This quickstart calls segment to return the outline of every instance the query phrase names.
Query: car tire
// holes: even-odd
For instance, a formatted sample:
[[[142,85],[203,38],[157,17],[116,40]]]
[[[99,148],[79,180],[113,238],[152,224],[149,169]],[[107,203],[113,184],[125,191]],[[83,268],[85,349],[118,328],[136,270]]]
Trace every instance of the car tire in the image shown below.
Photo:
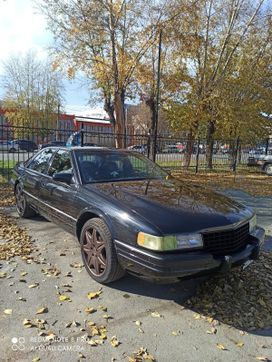
[[[272,176],[272,164],[269,164],[265,165],[264,172],[265,170],[265,172],[268,176]]]
[[[18,213],[21,218],[29,218],[35,215],[36,213],[29,205],[23,192],[23,186],[19,183],[18,183],[15,188],[15,194],[16,204],[16,208]]]
[[[119,279],[126,273],[121,267],[119,263],[114,245],[112,241],[112,237],[109,229],[103,220],[99,218],[94,218],[87,221],[82,228],[80,236],[80,243],[83,262],[87,271],[92,278],[98,282],[103,284],[107,284]]]

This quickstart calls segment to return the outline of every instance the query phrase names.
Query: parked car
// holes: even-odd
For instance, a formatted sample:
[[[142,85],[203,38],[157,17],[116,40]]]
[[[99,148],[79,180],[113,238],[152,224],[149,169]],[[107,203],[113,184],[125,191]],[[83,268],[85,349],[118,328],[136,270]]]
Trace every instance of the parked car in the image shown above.
[[[0,151],[3,152],[12,152],[19,151],[19,145],[17,144],[18,145],[13,145],[10,140],[1,140],[0,143]]]
[[[66,142],[60,141],[52,141],[47,143],[41,144],[39,144],[38,149],[42,149],[47,147],[51,147],[66,146]]]
[[[257,161],[257,166],[259,166],[268,176],[272,176],[272,151],[268,153],[270,154],[260,156]]]
[[[133,151],[138,152],[142,154],[146,154],[147,152],[147,144],[142,144],[144,145],[134,145],[127,147],[127,149]]]
[[[21,139],[17,140],[14,140],[10,141],[10,143],[11,147],[10,152],[23,151],[32,152],[38,149],[38,148],[35,142],[28,140]]]
[[[162,150],[162,153],[176,153],[183,152],[183,149],[182,149],[176,146],[178,145],[175,144],[168,144],[167,146],[166,144]]]
[[[37,212],[72,233],[78,238],[85,267],[92,278],[101,283],[109,283],[122,277],[126,270],[138,276],[171,280],[185,277],[230,270],[234,266],[248,265],[250,261],[258,257],[261,244],[264,240],[264,230],[256,225],[256,216],[252,210],[220,194],[175,179],[146,157],[136,152],[115,149],[83,147],[59,148],[52,147],[41,150],[26,162],[19,164],[15,167],[11,181],[14,189],[18,214],[22,217],[31,217]]]

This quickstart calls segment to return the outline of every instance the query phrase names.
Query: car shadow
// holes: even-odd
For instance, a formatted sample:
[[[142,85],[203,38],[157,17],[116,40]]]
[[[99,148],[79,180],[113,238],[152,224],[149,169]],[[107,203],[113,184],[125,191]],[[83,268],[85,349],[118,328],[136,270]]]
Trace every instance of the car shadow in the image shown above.
[[[242,331],[252,334],[270,337],[272,336],[272,305],[271,301],[272,261],[272,252],[263,251],[259,260],[255,262],[245,270],[235,269],[230,273],[226,274],[221,274],[188,280],[183,280],[177,283],[165,284],[160,284],[137,278],[129,274],[124,278],[107,286],[124,292],[123,297],[128,298],[132,295],[141,295],[158,299],[173,301],[180,306],[193,312],[192,318],[206,320],[211,326],[215,326],[219,323],[223,323]]]
[[[107,286],[111,288],[117,289],[126,293],[123,295],[126,299],[130,297],[128,293],[136,295],[140,295],[164,300],[171,300],[175,301],[180,304],[184,303],[187,299],[194,295],[195,295],[197,287],[201,282],[205,278],[200,278],[188,280],[184,280],[177,282],[171,282],[166,284],[162,280],[161,282],[157,281],[155,282],[151,280],[139,278],[133,275],[127,274],[125,277],[115,282],[114,282]]]

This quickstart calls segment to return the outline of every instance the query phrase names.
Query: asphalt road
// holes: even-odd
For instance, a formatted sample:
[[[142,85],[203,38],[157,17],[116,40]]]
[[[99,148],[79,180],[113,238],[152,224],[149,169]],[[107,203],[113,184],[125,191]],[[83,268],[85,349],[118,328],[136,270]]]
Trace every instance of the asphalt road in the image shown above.
[[[127,357],[144,346],[159,362],[240,361],[245,362],[256,361],[256,357],[264,356],[272,358],[272,330],[261,331],[252,333],[244,333],[231,326],[219,323],[216,334],[206,334],[211,327],[206,320],[195,319],[193,310],[183,308],[184,301],[195,292],[196,287],[200,280],[189,280],[171,285],[160,285],[141,280],[129,275],[109,286],[101,286],[90,278],[84,268],[78,267],[81,263],[80,251],[75,238],[41,217],[37,217],[30,220],[18,220],[19,225],[27,229],[35,240],[35,262],[27,262],[19,258],[11,262],[0,261],[1,273],[6,272],[10,277],[0,279],[1,286],[0,303],[0,361],[30,361],[38,357],[43,361],[53,361],[64,362],[81,360],[83,355],[91,362],[129,361]],[[237,199],[256,208],[259,224],[265,227],[268,234],[266,247],[269,249],[272,237],[272,198],[253,198],[240,192],[231,190],[227,192]],[[102,345],[94,347],[87,344],[84,338],[86,334],[85,327],[87,321],[91,320],[100,325],[105,325],[107,329],[107,338]],[[23,323],[24,318],[33,320],[37,318],[46,320],[46,332],[51,331],[59,338],[50,343],[39,337],[37,328],[24,328]],[[61,273],[56,276],[47,276],[41,269],[56,267]],[[89,300],[86,293],[98,291],[102,287],[102,292],[97,299]],[[109,341],[115,335],[120,342],[119,347],[113,347]],[[72,302],[59,302],[59,294],[69,296]],[[38,309],[46,306],[49,312],[39,315],[35,314]],[[87,315],[84,311],[86,307],[96,308],[97,312]],[[8,308],[13,309],[12,315],[5,315],[2,311]],[[17,217],[14,208],[4,210]],[[236,346],[235,340],[244,343],[243,348]],[[98,310],[98,305],[107,307],[107,311]],[[228,350],[221,350],[216,344],[222,344]],[[105,320],[105,314],[111,315],[112,319]],[[34,289],[28,287],[38,283]]]

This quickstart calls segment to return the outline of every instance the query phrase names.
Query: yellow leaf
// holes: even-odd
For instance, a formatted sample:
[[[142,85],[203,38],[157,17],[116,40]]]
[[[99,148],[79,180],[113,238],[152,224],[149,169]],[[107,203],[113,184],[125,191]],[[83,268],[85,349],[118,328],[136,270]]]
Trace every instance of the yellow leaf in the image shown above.
[[[71,301],[70,297],[69,297],[65,295],[60,295],[59,298],[60,301]]]
[[[92,321],[88,321],[87,324],[90,326],[94,326],[96,324]]]
[[[87,345],[88,344],[92,346],[96,346],[99,344],[95,343],[97,342],[92,339],[91,339],[87,341]]]
[[[30,321],[32,320],[26,319],[24,319],[23,322],[23,326],[26,328],[31,328],[33,325],[34,324]]]
[[[110,316],[111,315],[106,314],[102,316],[104,317],[103,318],[107,320],[112,319],[114,318]]]
[[[156,312],[152,312],[151,315],[153,317],[157,318],[161,318],[162,316],[162,315],[155,311]]]
[[[40,358],[38,357],[36,357],[32,359],[32,362],[36,362],[40,361]]]
[[[0,274],[0,278],[2,278],[6,277],[7,273],[1,272]]]
[[[43,307],[39,309],[38,309],[36,313],[36,314],[40,314],[47,313],[48,312],[48,308],[47,307]]]
[[[243,347],[244,345],[244,343],[242,342],[237,342],[235,343],[237,347]]]
[[[12,309],[5,309],[4,312],[4,314],[9,315],[13,314],[12,313]]]
[[[92,307],[86,307],[84,310],[86,314],[90,314],[96,312],[96,309]]]
[[[35,288],[40,284],[36,282],[36,283],[29,285],[28,288],[32,289],[30,288]]]
[[[105,312],[107,311],[107,307],[100,305],[99,304],[98,309],[99,309]]]
[[[216,344],[217,348],[218,348],[222,350],[227,350],[223,344],[218,343]]]
[[[136,320],[135,323],[137,326],[141,326],[142,323],[140,322],[142,321]]]
[[[101,288],[99,291],[95,292],[89,292],[87,295],[88,299],[94,299],[98,297],[102,292]]]
[[[118,337],[115,336],[111,337],[111,338],[110,342],[113,347],[117,347],[120,343],[117,338]]]
[[[21,272],[20,275],[23,276],[27,275],[28,273],[24,271],[25,272]]]

